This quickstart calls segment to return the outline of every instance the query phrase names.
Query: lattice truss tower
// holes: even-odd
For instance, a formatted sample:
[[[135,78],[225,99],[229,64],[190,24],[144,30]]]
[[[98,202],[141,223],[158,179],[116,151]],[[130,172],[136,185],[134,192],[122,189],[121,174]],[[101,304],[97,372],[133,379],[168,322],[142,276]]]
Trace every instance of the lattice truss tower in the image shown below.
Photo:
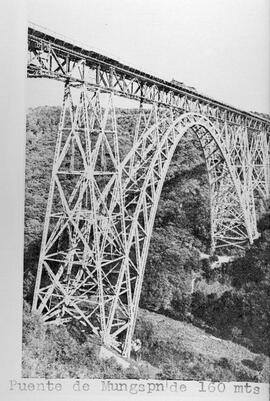
[[[147,256],[157,207],[167,170],[177,145],[181,145],[181,138],[190,130],[196,133],[203,150],[209,178],[209,193],[211,208],[211,231],[212,251],[230,246],[243,246],[247,241],[252,242],[257,236],[256,221],[253,192],[257,190],[266,196],[269,192],[269,166],[266,166],[265,143],[261,146],[266,137],[263,132],[256,137],[245,128],[215,121],[197,113],[186,113],[153,105],[139,104],[134,132],[123,141],[123,136],[119,137],[119,130],[113,93],[101,94],[98,88],[89,90],[83,84],[79,89],[79,96],[74,97],[71,86],[66,83],[55,153],[33,304],[33,308],[42,313],[45,322],[64,323],[74,319],[84,326],[85,330],[100,338],[104,344],[114,349],[125,357],[129,357]]]

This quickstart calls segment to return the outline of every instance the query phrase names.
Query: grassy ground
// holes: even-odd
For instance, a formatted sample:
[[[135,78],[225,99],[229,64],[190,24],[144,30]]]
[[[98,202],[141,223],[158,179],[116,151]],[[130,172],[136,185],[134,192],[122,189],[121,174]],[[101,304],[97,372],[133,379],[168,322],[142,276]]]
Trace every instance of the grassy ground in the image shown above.
[[[161,315],[145,310],[140,310],[140,316],[152,323],[156,330],[156,334],[153,335],[158,339],[166,342],[172,339],[180,344],[184,350],[207,356],[215,360],[224,357],[237,361],[240,359],[253,359],[256,355],[243,346],[236,344],[231,341],[227,341],[213,336],[207,333],[203,330],[185,322],[177,321]]]
[[[170,379],[176,378],[188,380],[250,380],[263,382],[268,380],[269,366],[269,358],[261,354],[257,354],[253,353],[246,348],[233,342],[217,338],[194,326],[190,323],[178,321],[172,319],[149,311],[140,309],[139,313],[137,334],[143,336],[146,330],[149,334],[144,338],[145,345],[142,352],[142,358],[154,366],[159,367],[159,376]]]

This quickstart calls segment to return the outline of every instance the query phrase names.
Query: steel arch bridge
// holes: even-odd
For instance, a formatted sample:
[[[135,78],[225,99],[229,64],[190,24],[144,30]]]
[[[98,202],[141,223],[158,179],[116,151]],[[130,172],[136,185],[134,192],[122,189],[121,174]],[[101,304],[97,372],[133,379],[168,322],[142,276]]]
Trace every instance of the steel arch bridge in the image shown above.
[[[256,194],[266,201],[269,197],[269,147],[270,121],[219,102],[182,85],[165,81],[122,64],[117,61],[88,50],[64,38],[32,25],[28,27],[28,52],[27,73],[29,78],[50,78],[63,82],[63,104],[56,145],[33,302],[33,308],[42,314],[45,322],[58,324],[77,319],[90,332],[101,339],[102,343],[125,357],[129,357],[150,240],[159,199],[166,174],[177,145],[189,130],[195,133],[202,147],[209,177],[209,193],[211,208],[211,250],[233,246],[243,247],[247,242],[251,243],[258,237],[254,199]],[[136,125],[127,145],[121,147],[116,112],[116,100],[120,97],[137,101]]]

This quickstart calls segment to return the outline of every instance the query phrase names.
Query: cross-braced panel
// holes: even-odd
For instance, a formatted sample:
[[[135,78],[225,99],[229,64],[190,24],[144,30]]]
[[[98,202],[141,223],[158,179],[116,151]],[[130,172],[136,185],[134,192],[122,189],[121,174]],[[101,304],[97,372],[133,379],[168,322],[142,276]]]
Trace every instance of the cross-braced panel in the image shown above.
[[[269,198],[270,178],[270,171],[269,167],[270,151],[269,142],[267,139],[267,133],[263,131],[262,132],[250,135],[250,149],[252,169],[252,180],[253,188],[254,192],[260,196],[265,200]]]

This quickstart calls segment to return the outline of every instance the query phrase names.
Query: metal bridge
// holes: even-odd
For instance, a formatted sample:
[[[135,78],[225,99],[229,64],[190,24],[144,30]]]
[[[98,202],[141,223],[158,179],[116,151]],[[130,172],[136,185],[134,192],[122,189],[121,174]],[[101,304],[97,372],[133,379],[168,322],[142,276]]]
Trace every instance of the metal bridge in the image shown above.
[[[31,25],[28,29],[28,51],[27,74],[29,78],[49,78],[63,82],[63,103],[57,138],[34,296],[33,309],[42,313],[45,323],[63,323],[76,320],[105,345],[125,357],[129,357],[150,240],[161,191],[170,162],[177,146],[186,132],[195,132],[203,149],[209,180],[209,194],[211,209],[211,252],[233,246],[243,247],[247,242],[251,243],[258,237],[254,199],[258,196],[265,200],[269,198],[269,146],[270,122],[256,114],[245,112],[201,94],[174,81],[168,82],[123,64],[115,60],[84,48],[36,26]],[[133,133],[126,136],[124,145],[116,115],[116,101],[119,96],[136,102],[136,122]]]

